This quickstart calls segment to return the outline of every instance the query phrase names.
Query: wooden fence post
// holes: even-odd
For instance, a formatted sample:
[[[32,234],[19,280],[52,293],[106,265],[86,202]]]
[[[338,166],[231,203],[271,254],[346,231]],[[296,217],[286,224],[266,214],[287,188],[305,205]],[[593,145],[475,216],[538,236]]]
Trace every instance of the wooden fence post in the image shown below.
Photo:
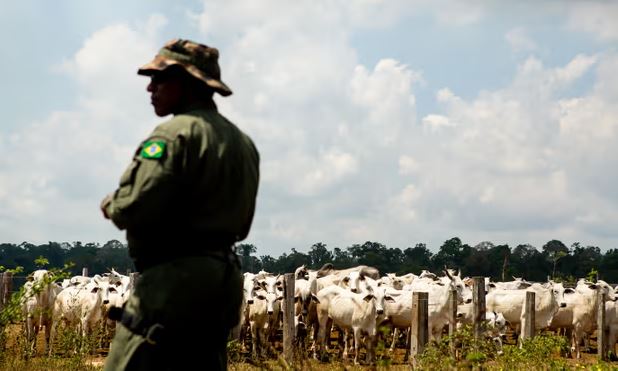
[[[285,359],[291,367],[294,361],[294,353],[295,323],[295,307],[294,303],[295,285],[295,277],[293,273],[286,273],[284,277],[284,291],[283,314],[283,354]]]
[[[4,294],[3,296],[4,290],[4,273],[0,273],[0,312],[4,307]]]
[[[483,335],[484,325],[485,327],[486,311],[485,284],[485,278],[477,276],[473,278],[473,326],[475,339],[481,339]]]
[[[88,277],[88,269],[87,267],[83,267],[82,270],[82,276],[84,277]]]
[[[139,277],[139,273],[138,272],[134,272],[129,274],[129,287],[132,291],[133,290],[136,284]]]
[[[450,345],[450,349],[453,355],[455,354],[455,346],[453,337],[456,332],[457,328],[457,315],[458,303],[457,292],[454,288],[449,291],[448,313],[449,319],[449,335],[451,338]]]
[[[606,326],[605,303],[607,296],[607,294],[601,292],[597,292],[597,300],[598,304],[597,311],[597,352],[599,359],[604,361],[608,359],[608,332]]]
[[[526,292],[526,296],[524,306],[524,322],[522,325],[522,338],[523,340],[531,338],[535,336],[535,292]]]
[[[416,366],[416,359],[418,355],[422,354],[429,339],[428,322],[428,292],[413,292],[412,315],[410,333],[411,331],[410,353],[413,366]]]
[[[0,293],[0,301],[2,301],[3,305],[3,307],[7,305],[9,303],[11,294],[13,287],[13,282],[12,278],[13,274],[12,272],[4,272],[3,276],[2,277],[2,290]]]

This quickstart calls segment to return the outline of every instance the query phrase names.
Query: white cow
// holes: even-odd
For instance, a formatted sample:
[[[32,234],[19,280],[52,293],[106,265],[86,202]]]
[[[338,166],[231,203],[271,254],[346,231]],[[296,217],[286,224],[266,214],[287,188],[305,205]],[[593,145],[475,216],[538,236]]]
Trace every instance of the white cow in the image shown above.
[[[534,284],[525,290],[516,290],[494,289],[489,292],[486,297],[486,311],[501,312],[512,327],[517,330],[523,321],[525,316],[524,305],[527,292],[535,292],[535,329],[538,330],[549,327],[554,316],[560,307],[565,307],[564,296],[564,288],[560,285],[546,285]]]
[[[503,345],[502,338],[506,333],[506,326],[507,328],[506,320],[502,313],[490,312],[486,312],[487,329],[486,330],[485,335],[491,339],[495,343],[498,348],[498,354],[503,354]]]
[[[301,323],[305,326],[304,331],[311,331],[312,349],[314,349],[319,327],[317,319],[316,302],[312,299],[318,291],[318,278],[319,270],[311,270],[302,265],[295,270],[295,314],[300,317]],[[331,278],[335,276],[326,276]],[[330,280],[330,278],[325,278],[326,280]]]
[[[284,276],[280,275],[274,276],[270,275],[268,276],[264,276],[263,278],[259,278],[259,276],[254,277],[254,281],[255,285],[267,292],[279,295],[283,293],[283,288]]]
[[[341,281],[340,286],[346,287],[351,291],[355,293],[367,292],[369,290],[367,281],[372,278],[367,277],[363,271],[353,271],[345,275]]]
[[[485,337],[491,339],[496,345],[498,349],[498,354],[503,354],[503,345],[502,338],[506,333],[506,320],[503,314],[490,311],[485,311],[485,317],[486,329],[484,333]],[[459,329],[464,325],[472,325],[474,320],[473,315],[473,303],[465,303],[458,306],[457,315],[457,328]]]
[[[329,319],[336,325],[346,332],[345,337],[344,358],[347,357],[348,346],[348,332],[352,331],[354,338],[354,345],[355,353],[354,362],[358,365],[359,346],[362,333],[366,333],[368,337],[367,342],[367,361],[372,363],[373,355],[373,345],[377,331],[376,317],[384,313],[384,300],[394,300],[389,296],[385,296],[384,287],[371,293],[355,293],[338,286],[329,286],[319,291],[314,299],[318,302],[317,313],[319,324],[319,333],[314,355],[316,358],[321,351],[322,346],[325,342]]]
[[[278,325],[278,318],[281,306],[280,302],[284,297],[273,293],[267,292],[263,289],[255,293],[253,303],[249,307],[249,320],[252,337],[252,349],[254,357],[257,357],[265,352],[264,344],[268,341],[269,335],[272,331],[274,326]]]
[[[614,300],[613,289],[603,281],[601,284],[594,284],[581,279],[578,283],[575,289],[565,289],[564,296],[566,307],[560,308],[554,317],[550,327],[553,329],[565,329],[571,341],[571,351],[575,353],[576,358],[581,358],[581,353],[580,345],[586,334],[591,335],[593,331],[597,329],[597,312],[599,304],[599,293],[607,294],[607,300]]]
[[[41,327],[45,326],[45,346],[47,351],[50,343],[50,334],[52,322],[52,311],[53,303],[57,294],[61,289],[52,282],[53,278],[51,272],[42,269],[35,271],[28,276],[28,280],[24,286],[24,295],[22,298],[22,312],[26,320],[25,324],[26,328],[26,336],[31,346],[32,351],[36,346],[36,339]]]
[[[241,303],[240,314],[240,318],[239,322],[236,327],[232,331],[232,338],[243,340],[246,332],[249,327],[249,307],[254,301],[254,290],[258,287],[254,280],[256,276],[255,274],[246,271],[243,275],[243,295]]]
[[[397,290],[401,290],[406,282],[400,277],[399,277],[394,273],[387,273],[385,276],[381,277],[381,280],[384,284]]]
[[[525,289],[531,286],[533,284],[525,280],[521,277],[513,277],[514,281],[494,282],[490,281],[490,280],[487,276],[485,279],[485,287],[486,291],[488,291],[496,288],[500,289],[509,290],[516,290]]]
[[[410,327],[410,320],[412,317],[412,302],[413,292],[428,292],[428,312],[429,331],[431,339],[440,340],[443,328],[449,323],[450,319],[448,309],[449,305],[450,291],[455,290],[457,294],[457,299],[458,303],[470,303],[472,300],[472,292],[463,282],[459,275],[453,275],[449,272],[445,271],[446,276],[440,277],[437,281],[432,278],[419,278],[413,281],[411,285],[406,285],[407,290],[401,290],[398,296],[392,295],[396,297],[395,302],[386,304],[386,315],[389,319],[395,328],[406,329]],[[390,295],[394,294],[389,290]]]
[[[338,276],[340,280],[347,276],[350,272],[357,272],[361,273],[365,276],[376,280],[380,278],[379,270],[376,268],[364,265],[360,265],[358,266],[340,270],[335,269],[330,265],[327,264],[319,270],[317,276],[318,278],[333,275]]]
[[[605,304],[605,310],[606,322],[609,329],[608,340],[608,349],[616,355],[616,344],[618,341],[618,301],[606,301]]]
[[[59,323],[63,322],[69,326],[77,326],[79,332],[83,337],[87,337],[94,329],[97,324],[100,323],[104,316],[104,305],[109,304],[109,296],[110,290],[115,291],[114,286],[110,287],[109,281],[99,276],[95,276],[91,281],[84,286],[70,286],[61,291],[55,298],[53,310],[53,320],[50,344],[52,343]],[[51,354],[52,350],[50,345],[49,353]]]
[[[114,285],[121,294],[125,299],[126,302],[127,297],[125,297],[124,293],[132,291],[134,283],[132,281],[130,276],[119,273],[112,268],[109,274],[109,280],[110,284]]]
[[[74,276],[69,279],[69,286],[77,286],[82,287],[89,283],[91,281],[91,277],[83,276],[79,275],[81,276]]]

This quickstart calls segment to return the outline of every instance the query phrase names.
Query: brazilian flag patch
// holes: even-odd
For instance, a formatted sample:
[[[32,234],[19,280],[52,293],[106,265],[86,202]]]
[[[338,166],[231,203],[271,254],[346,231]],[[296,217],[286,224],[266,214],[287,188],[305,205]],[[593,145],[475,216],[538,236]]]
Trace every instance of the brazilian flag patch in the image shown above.
[[[158,159],[163,156],[166,144],[165,141],[154,140],[150,140],[145,142],[142,148],[141,154],[140,154],[142,158],[151,159]]]

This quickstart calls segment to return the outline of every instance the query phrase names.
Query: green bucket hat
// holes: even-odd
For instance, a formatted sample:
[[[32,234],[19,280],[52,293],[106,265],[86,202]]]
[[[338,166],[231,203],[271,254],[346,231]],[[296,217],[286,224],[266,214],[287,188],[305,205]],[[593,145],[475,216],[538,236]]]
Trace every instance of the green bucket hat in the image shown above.
[[[221,80],[221,74],[218,62],[219,53],[217,49],[188,40],[178,39],[174,39],[167,42],[159,51],[153,60],[138,69],[138,74],[147,76],[151,76],[158,71],[161,71],[172,65],[177,65],[181,66],[189,73],[196,78],[204,82],[222,96],[228,96],[232,94],[232,90],[225,84]]]

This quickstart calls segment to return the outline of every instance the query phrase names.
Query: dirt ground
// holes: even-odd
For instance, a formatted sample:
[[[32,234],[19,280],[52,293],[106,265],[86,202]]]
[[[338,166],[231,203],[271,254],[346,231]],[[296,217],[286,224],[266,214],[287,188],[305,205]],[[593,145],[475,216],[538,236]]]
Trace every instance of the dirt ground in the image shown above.
[[[282,354],[282,342],[276,342],[269,359],[258,363],[250,361],[250,349],[245,349],[230,357],[230,370],[236,370],[240,371],[249,370],[277,369],[286,368],[284,362],[276,358]],[[309,358],[302,362],[302,369],[338,370],[345,369],[362,369],[367,367],[353,367],[351,359],[345,363],[341,362],[339,350],[332,350],[330,354],[331,363],[323,363]],[[598,360],[596,352],[596,340],[593,336],[590,343],[590,348],[582,353],[582,359],[566,358],[568,364],[574,369],[586,369],[590,366],[597,364]],[[24,337],[21,325],[16,324],[8,327],[9,334],[6,351],[19,353]],[[409,369],[408,363],[404,363],[405,349],[398,348],[394,354],[386,355],[388,367],[377,367],[391,370]],[[108,349],[101,348],[87,358],[86,364],[97,369],[102,369]],[[44,332],[42,330],[38,337],[35,358],[46,358],[45,349]],[[514,345],[514,340],[510,333],[505,344]],[[618,360],[611,363],[618,371]]]

